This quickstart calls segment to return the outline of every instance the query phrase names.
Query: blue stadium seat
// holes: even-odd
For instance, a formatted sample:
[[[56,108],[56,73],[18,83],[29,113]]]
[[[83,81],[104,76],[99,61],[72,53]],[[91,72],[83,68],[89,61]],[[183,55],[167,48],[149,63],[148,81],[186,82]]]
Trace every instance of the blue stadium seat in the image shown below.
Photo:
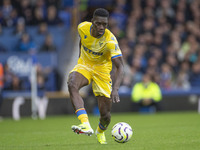
[[[6,48],[7,51],[14,51],[17,45],[19,38],[13,35],[2,35],[4,36],[0,36],[0,40],[2,45]]]
[[[29,33],[31,37],[33,37],[37,35],[37,30],[38,30],[36,26],[30,27],[32,26],[30,26],[26,28],[27,33]]]
[[[13,35],[14,29],[15,28],[9,27],[4,27],[3,30],[3,35]]]

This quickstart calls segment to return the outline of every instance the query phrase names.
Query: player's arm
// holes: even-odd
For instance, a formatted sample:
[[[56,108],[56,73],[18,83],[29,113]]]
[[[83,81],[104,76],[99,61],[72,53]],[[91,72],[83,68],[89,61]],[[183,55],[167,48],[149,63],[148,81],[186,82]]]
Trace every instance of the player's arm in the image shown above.
[[[112,89],[111,97],[113,102],[115,103],[116,102],[120,102],[119,93],[118,95],[118,90],[122,81],[124,73],[124,70],[123,61],[122,57],[119,57],[112,59],[113,65],[113,70],[111,76],[113,84]]]
[[[81,39],[79,42],[79,58],[81,54]]]

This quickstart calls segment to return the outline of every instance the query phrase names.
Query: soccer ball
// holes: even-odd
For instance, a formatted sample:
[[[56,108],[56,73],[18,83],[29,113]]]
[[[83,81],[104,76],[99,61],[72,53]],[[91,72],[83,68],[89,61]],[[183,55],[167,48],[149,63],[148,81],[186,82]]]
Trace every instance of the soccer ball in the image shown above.
[[[133,132],[131,126],[128,124],[124,122],[120,122],[116,124],[115,124],[112,129],[111,134],[114,140],[119,143],[124,143],[129,141],[132,136]]]

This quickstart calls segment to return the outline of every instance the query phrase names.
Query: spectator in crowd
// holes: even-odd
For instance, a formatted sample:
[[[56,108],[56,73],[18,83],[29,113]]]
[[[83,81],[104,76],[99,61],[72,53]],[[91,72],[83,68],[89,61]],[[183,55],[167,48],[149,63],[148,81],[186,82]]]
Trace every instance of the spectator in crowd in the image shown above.
[[[22,16],[25,20],[26,25],[32,25],[33,23],[33,17],[32,10],[31,1],[29,0],[22,0],[18,2],[21,4],[18,4],[18,8],[20,16]],[[16,3],[15,5],[17,5]]]
[[[159,83],[159,78],[160,80],[159,75],[159,70],[160,72],[159,67],[159,61],[158,63],[159,59],[158,59],[154,56],[153,58],[153,56],[149,58],[148,61],[146,69],[146,73],[147,73],[151,76],[153,81],[157,83]]]
[[[65,8],[61,10],[58,15],[61,20],[67,29],[68,28],[69,28],[71,24],[71,22],[72,16],[70,12],[72,10],[67,9],[69,8]]]
[[[3,22],[3,17],[1,9],[0,11],[0,22],[1,26]]]
[[[40,64],[37,64],[37,76],[38,90],[43,90],[43,92],[48,91],[55,91],[57,89],[57,85],[55,83],[55,73],[53,69],[54,68],[49,67],[45,67]]]
[[[22,81],[18,76],[11,72],[11,70],[10,70],[8,65],[6,63],[4,66],[4,85],[3,90],[8,90],[17,91],[22,90]]]
[[[38,7],[37,6],[34,10],[34,14],[33,25],[37,25],[45,21],[45,18],[42,8]]]
[[[125,30],[127,18],[127,15],[123,10],[122,6],[118,6],[114,8],[114,11],[110,14],[110,18],[112,21],[114,23],[118,26],[120,30]]]
[[[131,88],[132,86],[133,79],[132,78],[132,71],[129,65],[128,64],[127,59],[125,59],[124,64],[124,75],[121,85],[119,89],[119,93],[121,93],[125,92]],[[124,58],[128,58],[129,54],[130,56],[131,50],[130,48],[129,48],[127,40],[124,37],[124,39],[120,41],[119,45],[122,50],[123,59]]]
[[[160,0],[160,5],[156,11],[156,15],[158,18],[164,16],[168,17],[170,20],[171,21],[172,21],[175,15],[174,9],[173,9],[171,4],[171,0],[162,0],[161,2]]]
[[[48,28],[48,26],[46,22],[43,22],[39,24],[38,30],[38,34],[41,35],[47,35],[49,33]]]
[[[146,55],[144,55],[147,50],[147,47],[146,46],[141,44],[137,44],[135,47],[133,53],[132,51],[132,55],[130,55],[129,60],[132,61],[128,63],[130,63],[132,67],[136,67],[137,70],[141,72],[144,72],[144,68],[145,69],[147,64],[147,60],[145,56]]]
[[[160,80],[160,84],[159,82],[161,89],[166,90],[170,90],[172,87],[173,73],[169,64],[165,63],[164,62],[161,66]]]
[[[11,86],[6,87],[5,90],[19,91],[23,90],[22,89],[22,82],[18,76],[17,75],[13,75],[12,77],[12,81],[10,85]]]
[[[23,18],[19,18],[17,22],[16,28],[15,29],[13,33],[14,33],[14,35],[18,36],[16,37],[21,37],[23,33],[27,32],[26,31],[25,20]]]
[[[11,86],[13,74],[10,70],[8,65],[7,62],[4,66],[4,89],[5,89],[10,86]]]
[[[58,16],[57,10],[55,6],[53,5],[52,5],[48,7],[47,12],[47,17],[46,21],[48,25],[57,25],[61,24],[61,21],[59,17]]]
[[[8,64],[6,63],[4,66],[4,85],[3,90],[19,91],[24,90],[30,90],[30,84],[28,80],[29,79],[21,76],[20,76],[12,71],[11,70]],[[29,85],[26,85],[27,84]]]
[[[200,88],[200,61],[195,62],[192,66],[192,71],[190,75],[189,80],[190,82],[192,87],[196,88]]]
[[[186,90],[190,89],[189,77],[188,76],[186,72],[184,71],[179,71],[175,81],[174,84],[173,88],[175,89]]]
[[[22,52],[26,52],[35,51],[36,49],[36,47],[35,43],[31,40],[30,35],[27,33],[23,33],[21,39],[18,44],[17,49],[17,51]]]
[[[153,112],[156,110],[160,110],[160,103],[158,103],[162,100],[162,96],[160,88],[156,83],[152,81],[151,76],[148,74],[144,74],[141,82],[136,83],[133,87],[131,95],[132,101],[138,104],[140,108],[140,111],[143,111],[143,108],[145,108],[145,111],[148,107],[148,111]]]
[[[18,18],[18,14],[17,10],[13,8],[11,11],[9,16],[5,17],[2,23],[4,26],[9,27],[15,26],[17,23]]]
[[[42,8],[42,11],[45,12],[46,10],[46,5],[47,7],[46,0],[35,0],[34,2],[34,6],[37,7]],[[48,1],[49,0],[47,0],[47,1]]]
[[[53,42],[53,38],[51,34],[47,34],[45,38],[45,40],[40,49],[41,53],[42,51],[45,52],[43,51],[50,52],[56,51],[56,47]]]
[[[11,3],[11,0],[3,0],[3,4],[0,10],[2,11],[2,15],[5,21],[6,20],[7,20],[10,16],[13,9],[13,7]],[[6,23],[5,25],[7,25]]]
[[[45,79],[45,76],[41,69],[37,69],[37,88],[40,93],[40,91],[44,92],[46,90],[45,81],[46,83]],[[42,96],[44,94],[43,92]]]
[[[7,50],[4,46],[0,40],[0,53],[4,52],[8,51]],[[0,24],[0,37],[3,33],[3,31],[1,23]]]
[[[199,44],[197,41],[197,40],[195,36],[191,34],[190,36],[189,34],[186,40],[186,41],[183,42],[181,49],[180,54],[183,58],[185,60],[189,61],[189,62],[193,63],[197,60],[198,52],[200,51]]]
[[[179,66],[176,56],[171,54],[170,56],[170,54],[166,56],[166,62],[170,67],[174,73],[177,73],[179,69],[179,68],[178,64]]]
[[[37,66],[37,89],[38,91],[36,99],[36,104],[38,108],[38,114],[40,118],[41,119],[45,119],[46,115],[46,111],[48,103],[48,99],[45,95],[45,93],[48,89],[46,83],[48,79],[46,78],[44,70],[41,69],[44,69],[39,63]]]

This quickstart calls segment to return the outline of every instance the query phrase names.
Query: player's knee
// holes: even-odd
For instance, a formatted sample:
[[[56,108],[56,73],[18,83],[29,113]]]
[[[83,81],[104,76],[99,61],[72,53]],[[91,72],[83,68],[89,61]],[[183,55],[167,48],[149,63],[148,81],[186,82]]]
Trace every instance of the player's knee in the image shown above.
[[[68,86],[69,92],[76,90],[78,90],[77,86],[76,85],[73,81],[69,80],[71,81],[68,81]]]

